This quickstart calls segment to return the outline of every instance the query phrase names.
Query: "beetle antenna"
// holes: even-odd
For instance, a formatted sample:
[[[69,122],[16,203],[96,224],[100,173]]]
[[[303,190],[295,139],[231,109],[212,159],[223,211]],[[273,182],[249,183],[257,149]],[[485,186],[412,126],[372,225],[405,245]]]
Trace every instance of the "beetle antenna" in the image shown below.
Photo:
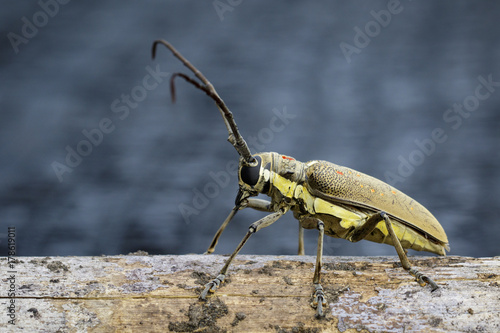
[[[247,144],[239,132],[238,128],[234,120],[232,112],[228,108],[218,94],[213,86],[204,75],[185,58],[168,42],[164,40],[155,40],[152,46],[152,57],[155,58],[157,45],[161,44],[167,47],[173,54],[177,58],[187,67],[188,67],[201,82],[201,84],[194,79],[182,73],[174,73],[171,78],[170,83],[170,89],[173,103],[175,100],[175,88],[174,81],[176,77],[180,77],[206,93],[210,97],[214,100],[223,118],[229,134],[228,140],[235,148],[246,164],[250,165],[254,164],[256,160],[253,157]]]

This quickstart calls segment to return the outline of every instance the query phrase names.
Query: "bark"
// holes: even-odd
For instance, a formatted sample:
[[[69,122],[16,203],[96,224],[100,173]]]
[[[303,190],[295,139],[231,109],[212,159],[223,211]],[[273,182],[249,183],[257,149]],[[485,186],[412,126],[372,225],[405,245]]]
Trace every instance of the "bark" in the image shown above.
[[[9,266],[6,258],[0,258],[2,269],[2,283],[0,291],[1,314],[0,331],[5,329],[44,332],[164,332],[168,331],[183,332],[380,332],[500,332],[500,258],[438,257],[410,257],[411,263],[437,282],[440,288],[432,293],[429,287],[420,287],[408,273],[401,268],[397,257],[324,257],[321,282],[328,301],[326,318],[316,319],[314,310],[311,306],[313,287],[312,282],[315,258],[308,256],[237,256],[224,283],[216,293],[205,301],[199,301],[198,296],[206,283],[217,275],[227,257],[216,255],[192,255],[170,256],[129,255],[125,256],[79,257],[18,257],[13,266]],[[9,304],[15,303],[15,325],[9,324]],[[15,298],[9,295],[14,286]]]

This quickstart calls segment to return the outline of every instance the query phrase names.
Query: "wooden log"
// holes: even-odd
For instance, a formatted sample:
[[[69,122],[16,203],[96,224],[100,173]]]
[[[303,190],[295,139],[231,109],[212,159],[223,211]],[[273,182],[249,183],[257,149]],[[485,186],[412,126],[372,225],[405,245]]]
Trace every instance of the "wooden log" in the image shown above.
[[[6,258],[0,258],[2,269],[2,286],[0,290],[1,316],[0,331],[47,332],[192,332],[460,332],[500,332],[500,258],[436,257],[412,257],[411,262],[440,285],[440,289],[431,293],[429,286],[421,287],[400,267],[397,257],[324,257],[322,280],[329,306],[326,317],[320,320],[315,318],[315,310],[311,308],[312,280],[315,258],[307,256],[263,256],[241,255],[237,257],[225,282],[215,295],[204,302],[197,298],[204,285],[217,274],[227,257],[216,255],[192,255],[170,256],[126,255],[94,257],[19,257],[10,268]],[[15,304],[15,312],[9,313],[8,306]],[[15,326],[10,322],[13,313]]]

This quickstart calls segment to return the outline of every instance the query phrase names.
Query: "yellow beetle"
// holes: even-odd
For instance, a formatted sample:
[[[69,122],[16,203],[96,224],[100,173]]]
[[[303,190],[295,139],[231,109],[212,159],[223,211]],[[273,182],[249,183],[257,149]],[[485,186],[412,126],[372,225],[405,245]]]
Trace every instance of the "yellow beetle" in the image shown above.
[[[326,300],[320,281],[324,234],[333,237],[346,239],[354,243],[362,239],[394,246],[404,269],[414,276],[417,282],[422,286],[429,284],[433,290],[439,288],[435,282],[411,266],[404,249],[410,249],[445,255],[449,249],[448,240],[444,230],[435,217],[423,206],[413,199],[382,181],[352,169],[324,161],[315,160],[304,163],[298,161],[291,157],[272,152],[260,153],[252,155],[247,144],[241,136],[231,113],[210,82],[169,43],[160,39],[153,44],[153,59],[158,44],[163,44],[194,73],[201,83],[181,73],[174,73],[171,80],[172,97],[175,98],[174,79],[179,76],[203,91],[215,101],[222,115],[229,133],[228,141],[233,145],[240,155],[239,166],[239,189],[234,207],[215,235],[211,244],[206,253],[212,253],[222,232],[238,211],[246,207],[271,213],[251,224],[247,233],[225,264],[217,277],[209,282],[199,297],[204,300],[209,292],[214,292],[225,279],[229,265],[252,234],[265,227],[269,226],[290,210],[300,223],[299,244],[299,254],[304,254],[303,239],[303,229],[318,229],[319,233],[315,271],[313,279],[314,291],[312,304],[317,310],[316,317],[322,317]],[[264,194],[270,197],[270,201],[254,198],[259,194]]]

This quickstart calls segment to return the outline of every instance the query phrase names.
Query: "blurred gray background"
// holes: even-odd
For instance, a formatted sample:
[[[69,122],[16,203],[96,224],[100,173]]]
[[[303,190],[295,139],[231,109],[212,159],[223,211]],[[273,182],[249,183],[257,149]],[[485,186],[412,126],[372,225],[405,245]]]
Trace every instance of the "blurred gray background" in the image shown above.
[[[500,200],[500,112],[500,4],[486,1],[334,1],[322,2],[274,1],[149,1],[99,1],[71,2],[48,0],[43,2],[6,1],[1,14],[0,69],[0,254],[5,253],[7,226],[16,226],[18,255],[111,255],[143,250],[153,254],[203,253],[233,205],[237,189],[237,177],[228,171],[239,156],[226,140],[227,132],[212,100],[180,79],[177,83],[177,104],[170,103],[168,73],[180,71],[191,75],[166,48],[159,48],[156,61],[151,60],[151,43],[156,39],[167,39],[209,78],[234,114],[243,136],[254,141],[253,151],[275,151],[303,161],[323,159],[364,172],[394,185],[427,207],[436,216],[448,234],[453,255],[488,256],[500,255],[498,211]],[[241,252],[251,254],[296,254],[298,225],[290,213],[275,224],[253,236]],[[354,245],[345,240],[328,238],[324,246],[327,255],[396,255],[390,246],[362,241]],[[236,217],[221,238],[216,253],[231,253],[252,223],[264,213],[243,210]],[[306,231],[306,254],[315,254],[317,231]]]

